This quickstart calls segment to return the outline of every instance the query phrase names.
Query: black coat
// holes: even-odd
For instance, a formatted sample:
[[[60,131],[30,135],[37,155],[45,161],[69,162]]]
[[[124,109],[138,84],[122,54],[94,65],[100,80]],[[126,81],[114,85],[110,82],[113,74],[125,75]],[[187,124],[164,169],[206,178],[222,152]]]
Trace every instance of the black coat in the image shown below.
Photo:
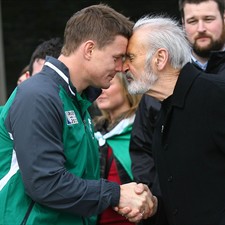
[[[156,175],[151,146],[152,146],[152,135],[155,128],[155,123],[161,104],[159,101],[150,96],[145,94],[142,98],[137,109],[136,114],[135,120],[132,131],[132,137],[130,141],[130,150],[132,161],[132,171],[135,177],[135,181],[139,183],[139,182],[147,184],[151,189],[156,182]],[[156,192],[158,195],[158,187]]]
[[[225,51],[219,51],[221,52],[216,51],[218,52],[212,52],[205,71],[206,73],[210,73],[224,75],[225,77]]]
[[[155,155],[155,162],[158,173],[165,209],[169,224],[174,225],[224,225],[225,217],[225,77],[206,74],[194,68],[192,64],[187,64],[183,69],[180,74],[172,96],[162,102],[162,107],[158,119],[153,138],[153,143],[152,147]]]
[[[144,183],[148,184],[153,193],[159,196],[160,200],[161,197],[158,185],[157,176],[155,169],[154,161],[152,155],[152,138],[153,132],[155,128],[155,122],[159,111],[162,104],[151,96],[144,94],[138,108],[132,131],[130,147],[130,151],[132,162],[132,173],[133,171],[135,181]],[[225,75],[225,52],[218,52],[212,54],[207,67],[206,72],[211,72],[223,75]],[[146,224],[152,224],[163,225],[167,224],[162,216],[160,216],[160,222],[155,222],[151,219],[148,221],[146,221]],[[152,221],[152,223],[149,222]]]

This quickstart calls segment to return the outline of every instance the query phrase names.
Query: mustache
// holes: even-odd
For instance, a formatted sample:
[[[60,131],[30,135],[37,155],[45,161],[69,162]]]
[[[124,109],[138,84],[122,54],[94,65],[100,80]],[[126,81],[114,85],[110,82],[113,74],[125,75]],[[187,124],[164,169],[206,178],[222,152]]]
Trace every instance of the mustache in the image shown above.
[[[125,78],[129,78],[133,79],[133,74],[129,71],[123,74],[127,77]]]
[[[195,38],[195,40],[202,38],[212,38],[211,35],[203,34],[198,34]]]

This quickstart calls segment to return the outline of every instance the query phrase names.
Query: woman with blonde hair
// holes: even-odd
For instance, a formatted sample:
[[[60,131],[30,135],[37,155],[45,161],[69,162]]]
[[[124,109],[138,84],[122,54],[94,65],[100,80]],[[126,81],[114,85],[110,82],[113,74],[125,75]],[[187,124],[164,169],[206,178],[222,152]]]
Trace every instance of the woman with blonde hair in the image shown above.
[[[126,81],[122,73],[117,73],[113,79],[109,88],[102,90],[102,94],[97,98],[96,103],[102,114],[102,115],[94,118],[95,128],[95,136],[98,140],[100,153],[101,177],[121,184],[127,183],[133,180],[133,176],[131,170],[131,161],[129,153],[129,146],[131,131],[135,116],[135,113],[141,97],[140,95],[129,95],[127,88]],[[120,215],[115,212],[112,208],[107,208],[99,217],[99,225],[107,224],[114,225],[118,224],[129,225],[133,224]]]

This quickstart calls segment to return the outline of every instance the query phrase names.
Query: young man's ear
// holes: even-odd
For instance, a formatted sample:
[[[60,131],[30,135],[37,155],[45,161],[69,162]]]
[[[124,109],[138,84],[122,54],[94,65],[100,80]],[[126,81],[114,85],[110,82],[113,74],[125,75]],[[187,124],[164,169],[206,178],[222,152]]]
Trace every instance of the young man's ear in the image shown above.
[[[93,51],[95,47],[95,45],[94,41],[90,40],[89,40],[84,43],[84,47],[83,51],[84,57],[85,58],[88,60],[90,60],[92,56]]]

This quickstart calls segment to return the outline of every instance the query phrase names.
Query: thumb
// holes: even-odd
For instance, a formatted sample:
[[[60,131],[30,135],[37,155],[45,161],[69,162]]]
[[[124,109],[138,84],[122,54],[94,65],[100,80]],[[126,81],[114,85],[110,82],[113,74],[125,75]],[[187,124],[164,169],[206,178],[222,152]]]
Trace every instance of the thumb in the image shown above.
[[[142,194],[146,189],[144,184],[140,183],[136,185],[135,189],[134,189],[136,194]]]

